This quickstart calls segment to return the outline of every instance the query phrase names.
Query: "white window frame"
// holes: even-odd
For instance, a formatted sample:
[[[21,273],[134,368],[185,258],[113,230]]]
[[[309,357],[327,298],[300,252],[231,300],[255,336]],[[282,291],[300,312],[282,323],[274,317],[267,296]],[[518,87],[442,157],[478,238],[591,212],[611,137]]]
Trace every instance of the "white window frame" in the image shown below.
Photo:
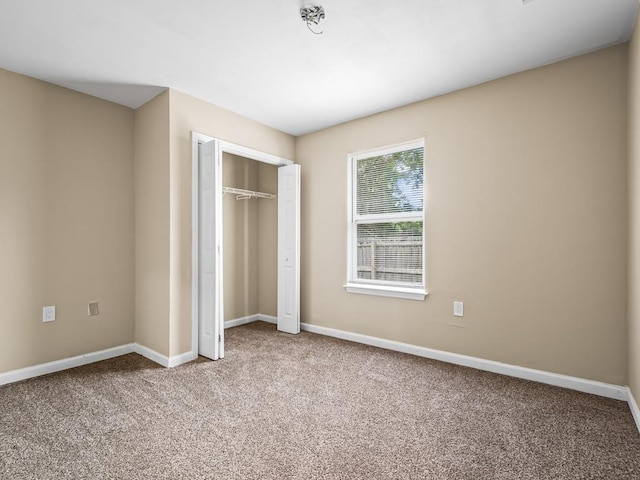
[[[400,151],[423,148],[423,168],[426,173],[426,161],[424,153],[424,139],[420,139],[409,142],[351,154],[348,155],[348,218],[347,273],[347,282],[344,286],[348,293],[353,293],[418,300],[423,300],[428,293],[426,289],[426,236],[425,219],[426,201],[423,202],[423,212],[403,212],[395,214],[359,215],[355,212],[357,188],[355,184],[356,178],[355,168],[358,160],[395,153]],[[423,222],[422,235],[422,283],[418,285],[414,284],[404,284],[397,282],[386,282],[378,280],[366,280],[357,278],[357,227],[359,223],[387,222],[402,221],[403,219]]]

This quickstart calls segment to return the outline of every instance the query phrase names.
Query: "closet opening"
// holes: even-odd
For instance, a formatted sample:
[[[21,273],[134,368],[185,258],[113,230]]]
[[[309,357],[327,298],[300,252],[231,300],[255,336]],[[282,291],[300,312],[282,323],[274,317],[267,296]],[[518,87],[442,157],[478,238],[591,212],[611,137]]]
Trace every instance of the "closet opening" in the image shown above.
[[[223,225],[223,313],[224,329],[260,320],[277,324],[277,285],[278,213],[277,209],[278,167],[273,165],[224,152],[222,165],[223,195],[222,221]]]
[[[299,305],[300,293],[300,167],[290,160],[192,132],[192,243],[192,356],[202,355],[214,360],[224,357],[224,327],[244,324],[258,319],[276,323],[278,330],[294,334],[300,331]]]

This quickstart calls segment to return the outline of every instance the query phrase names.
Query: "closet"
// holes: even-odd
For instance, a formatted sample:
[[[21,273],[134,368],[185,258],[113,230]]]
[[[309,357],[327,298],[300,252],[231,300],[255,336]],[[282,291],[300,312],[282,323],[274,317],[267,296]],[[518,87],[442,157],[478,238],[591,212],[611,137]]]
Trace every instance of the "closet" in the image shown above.
[[[275,322],[279,331],[297,335],[300,331],[300,166],[290,160],[194,132],[192,132],[192,215],[194,230],[192,241],[192,355],[201,355],[214,360],[224,357],[224,326],[238,325],[262,318]]]
[[[224,152],[222,158],[222,198],[223,320],[226,326],[237,325],[259,319],[265,319],[275,322],[277,314],[278,252],[278,167],[273,165]]]

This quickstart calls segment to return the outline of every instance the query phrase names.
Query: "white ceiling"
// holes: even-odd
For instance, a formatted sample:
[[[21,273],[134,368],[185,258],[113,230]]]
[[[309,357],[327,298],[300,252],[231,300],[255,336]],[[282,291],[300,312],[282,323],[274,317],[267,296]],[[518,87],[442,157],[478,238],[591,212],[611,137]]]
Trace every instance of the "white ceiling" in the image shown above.
[[[628,40],[635,22],[639,0],[529,0],[524,6],[522,0],[318,0],[326,12],[322,35],[313,35],[299,17],[299,7],[316,3],[303,0],[0,0],[0,67],[136,108],[166,87],[174,88],[294,135],[298,135],[413,102]]]

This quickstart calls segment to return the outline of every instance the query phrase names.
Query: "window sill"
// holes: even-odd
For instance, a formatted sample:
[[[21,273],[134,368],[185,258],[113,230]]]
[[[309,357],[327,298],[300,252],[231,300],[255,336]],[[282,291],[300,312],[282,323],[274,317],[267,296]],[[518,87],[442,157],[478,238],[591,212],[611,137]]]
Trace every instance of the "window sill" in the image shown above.
[[[348,293],[353,293],[398,298],[423,301],[428,293],[425,289],[419,289],[402,287],[384,286],[365,284],[347,283],[344,287]]]

